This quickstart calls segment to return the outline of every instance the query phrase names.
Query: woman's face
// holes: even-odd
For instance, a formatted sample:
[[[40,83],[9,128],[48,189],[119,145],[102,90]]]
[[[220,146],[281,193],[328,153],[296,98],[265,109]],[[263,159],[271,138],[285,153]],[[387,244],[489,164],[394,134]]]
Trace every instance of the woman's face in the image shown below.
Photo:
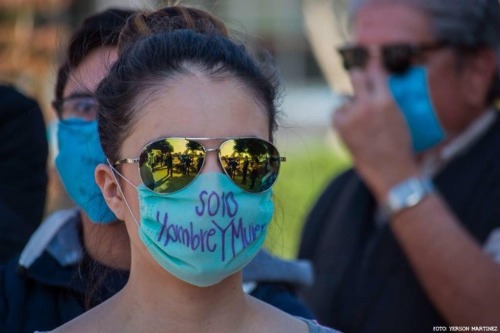
[[[226,137],[256,137],[269,140],[269,121],[267,112],[263,106],[255,100],[246,87],[235,79],[229,79],[222,81],[214,81],[201,74],[192,75],[186,75],[167,82],[163,87],[152,94],[146,94],[138,99],[145,102],[138,107],[131,132],[121,145],[120,159],[138,157],[143,146],[157,138],[167,137],[217,138]],[[137,190],[125,181],[119,180],[126,199],[136,219],[140,221]],[[122,175],[136,186],[142,184],[139,174],[137,164],[125,164],[121,166]],[[209,152],[206,157],[202,172],[223,172],[219,165],[217,153]],[[207,148],[217,148],[221,140],[208,140],[202,142]],[[128,211],[124,216],[125,220],[133,226],[132,230],[137,228],[127,208],[123,208]],[[131,239],[137,238],[137,233],[132,232]]]

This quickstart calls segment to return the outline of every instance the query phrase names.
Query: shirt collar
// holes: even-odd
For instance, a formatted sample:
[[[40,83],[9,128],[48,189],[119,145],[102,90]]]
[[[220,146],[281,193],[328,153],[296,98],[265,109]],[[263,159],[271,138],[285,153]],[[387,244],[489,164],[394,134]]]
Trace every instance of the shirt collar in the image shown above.
[[[432,178],[434,176],[448,163],[468,150],[492,125],[497,117],[497,113],[493,110],[488,110],[473,122],[460,134],[449,142],[438,151],[425,157],[421,165],[422,175],[427,176]]]

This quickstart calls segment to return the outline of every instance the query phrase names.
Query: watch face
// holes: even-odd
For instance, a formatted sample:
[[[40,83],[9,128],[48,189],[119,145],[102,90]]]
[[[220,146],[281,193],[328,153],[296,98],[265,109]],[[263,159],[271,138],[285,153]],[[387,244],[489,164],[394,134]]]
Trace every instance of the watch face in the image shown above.
[[[402,182],[391,188],[388,194],[388,199],[385,205],[385,210],[387,210],[388,215],[392,215],[402,210],[416,205],[428,194],[433,192],[432,182],[428,179],[424,179],[413,177]]]

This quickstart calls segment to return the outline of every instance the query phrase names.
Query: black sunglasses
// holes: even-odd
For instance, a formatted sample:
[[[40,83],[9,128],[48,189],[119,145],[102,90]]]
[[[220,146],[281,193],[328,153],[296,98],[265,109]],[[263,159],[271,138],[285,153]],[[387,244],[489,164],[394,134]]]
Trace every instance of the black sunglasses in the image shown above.
[[[436,43],[418,44],[414,44],[400,43],[384,45],[375,51],[375,54],[381,57],[382,64],[389,74],[401,74],[405,72],[410,68],[417,58],[425,52],[437,50],[448,45],[444,42],[434,42]],[[343,62],[343,67],[348,71],[356,68],[363,69],[367,64],[374,51],[371,50],[367,47],[359,45],[352,45],[341,47],[337,50],[340,54]]]
[[[155,193],[169,194],[180,190],[186,187],[198,176],[204,165],[206,154],[213,151],[218,153],[219,163],[226,174],[233,183],[245,191],[253,193],[260,193],[269,190],[275,183],[279,172],[280,166],[286,159],[280,156],[276,147],[269,142],[262,139],[252,137],[236,138],[190,138],[168,137],[156,140],[143,147],[138,158],[128,158],[113,162],[113,166],[128,163],[138,163],[140,177],[145,186]],[[208,140],[223,140],[216,148],[207,148],[198,142]]]

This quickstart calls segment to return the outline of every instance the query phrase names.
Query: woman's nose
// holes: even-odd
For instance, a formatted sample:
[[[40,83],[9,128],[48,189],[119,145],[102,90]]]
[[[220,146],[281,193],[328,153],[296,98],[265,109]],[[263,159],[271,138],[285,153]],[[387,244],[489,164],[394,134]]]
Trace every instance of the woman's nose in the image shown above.
[[[213,151],[209,151],[207,152],[205,157],[204,164],[200,173],[209,172],[223,172],[219,163],[218,155],[218,151],[214,150]]]

